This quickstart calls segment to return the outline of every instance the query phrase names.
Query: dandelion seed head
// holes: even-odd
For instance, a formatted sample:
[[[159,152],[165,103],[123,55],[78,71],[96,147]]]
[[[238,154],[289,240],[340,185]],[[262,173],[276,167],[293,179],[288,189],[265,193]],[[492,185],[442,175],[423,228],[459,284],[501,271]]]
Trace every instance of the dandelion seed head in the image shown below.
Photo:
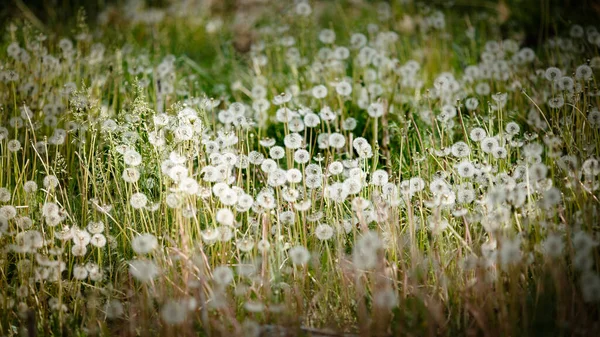
[[[213,271],[213,281],[219,285],[222,286],[226,286],[232,282],[234,277],[234,276],[233,272],[231,268],[227,266],[218,266],[220,267],[216,267]]]
[[[188,312],[188,307],[186,302],[181,300],[173,300],[172,299],[164,303],[160,311],[160,315],[162,319],[166,324],[173,325],[177,325],[181,324],[186,320]]]
[[[129,262],[129,271],[132,276],[137,280],[143,283],[147,283],[152,281],[159,275],[160,271],[157,265],[154,261],[148,260],[134,259]]]
[[[148,203],[148,199],[144,193],[138,192],[139,193],[134,193],[130,198],[129,202],[131,207],[135,209],[141,209],[145,207]]]
[[[308,262],[310,258],[310,254],[306,248],[302,246],[297,246],[290,248],[288,251],[289,256],[291,260],[294,265],[306,265]]]
[[[327,224],[320,224],[316,227],[315,232],[315,234],[318,239],[322,241],[330,240],[334,233],[333,229],[334,228]]]
[[[153,234],[149,233],[138,234],[132,241],[131,244],[133,250],[136,254],[143,255],[148,254],[155,250],[158,246],[158,240]]]

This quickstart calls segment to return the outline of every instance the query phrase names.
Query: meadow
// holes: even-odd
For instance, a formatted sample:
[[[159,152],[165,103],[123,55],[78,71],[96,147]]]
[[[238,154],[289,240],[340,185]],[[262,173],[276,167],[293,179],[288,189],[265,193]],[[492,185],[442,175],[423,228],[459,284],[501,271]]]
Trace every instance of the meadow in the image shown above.
[[[600,336],[600,91],[595,77],[600,75],[600,30],[590,23],[557,19],[549,6],[541,6],[542,24],[517,20],[523,1],[480,1],[470,7],[452,2],[390,1],[187,1],[164,1],[154,7],[138,0],[104,5],[92,15],[81,8],[70,20],[43,20],[22,1],[16,1],[21,12],[1,22],[0,49],[0,336]]]

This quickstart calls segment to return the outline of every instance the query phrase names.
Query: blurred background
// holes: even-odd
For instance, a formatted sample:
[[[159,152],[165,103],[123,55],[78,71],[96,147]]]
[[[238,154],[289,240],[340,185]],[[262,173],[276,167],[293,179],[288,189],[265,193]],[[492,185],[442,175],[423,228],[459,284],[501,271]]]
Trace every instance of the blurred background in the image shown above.
[[[0,7],[0,20],[24,19],[41,28],[47,26],[52,26],[54,31],[57,27],[66,26],[76,20],[77,13],[81,8],[85,9],[89,21],[92,25],[98,18],[98,14],[104,11],[111,6],[120,5],[126,2],[140,4],[147,7],[164,8],[178,2],[195,10],[201,8],[204,13],[197,13],[201,15],[230,16],[246,11],[259,11],[275,3],[292,3],[292,0],[141,0],[128,1],[107,0],[4,0],[4,5]],[[467,13],[471,11],[475,12],[484,8],[496,8],[499,14],[503,19],[503,26],[507,31],[513,26],[525,27],[527,34],[525,44],[531,45],[544,38],[544,34],[552,34],[567,27],[576,20],[580,24],[595,24],[600,16],[600,1],[596,0],[444,0],[440,1],[427,1],[428,5],[450,8]],[[339,0],[341,6],[358,6],[362,3],[376,1],[364,0]],[[404,5],[412,3],[412,0],[389,0],[390,5]],[[198,3],[203,4],[199,8]]]

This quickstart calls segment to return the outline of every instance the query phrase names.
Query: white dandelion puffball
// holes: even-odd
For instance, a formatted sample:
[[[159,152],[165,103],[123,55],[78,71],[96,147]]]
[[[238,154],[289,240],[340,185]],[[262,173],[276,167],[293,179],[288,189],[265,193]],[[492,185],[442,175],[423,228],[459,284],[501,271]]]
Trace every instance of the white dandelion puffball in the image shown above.
[[[148,201],[148,200],[145,194],[141,193],[136,193],[131,196],[130,201],[130,205],[135,209],[139,209],[143,208],[147,205]]]
[[[229,284],[233,281],[234,275],[232,269],[227,266],[219,266],[213,270],[213,280],[218,284],[222,286],[225,286]]]
[[[147,283],[152,281],[160,274],[160,270],[156,263],[150,260],[144,260],[136,259],[129,262],[129,271],[132,276],[137,280],[143,283]]]
[[[234,220],[235,222],[235,217],[233,213],[230,209],[226,208],[222,208],[217,211],[216,215],[216,219],[219,224],[226,226],[233,226]]]
[[[309,252],[305,247],[301,246],[296,246],[292,248],[290,248],[288,253],[291,260],[294,265],[303,265],[307,264],[310,258],[310,254]]]
[[[322,241],[328,240],[332,237],[334,233],[333,229],[330,225],[324,224],[319,224],[315,230],[315,234],[318,239]]]
[[[185,302],[181,301],[174,300],[170,300],[164,304],[160,311],[161,317],[165,323],[173,325],[181,324],[185,321],[188,311],[188,306]]]
[[[158,240],[153,234],[147,233],[137,235],[132,241],[131,244],[132,248],[136,254],[144,255],[150,253],[158,247]]]

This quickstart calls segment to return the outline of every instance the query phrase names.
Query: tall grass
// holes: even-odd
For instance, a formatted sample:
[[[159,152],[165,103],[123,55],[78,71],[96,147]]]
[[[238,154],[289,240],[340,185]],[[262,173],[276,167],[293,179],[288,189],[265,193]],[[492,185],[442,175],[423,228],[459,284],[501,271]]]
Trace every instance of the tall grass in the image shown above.
[[[522,45],[523,31],[516,27],[503,38],[495,5],[465,15],[451,6],[433,7],[423,3],[304,2],[249,5],[222,17],[214,14],[206,3],[176,3],[157,10],[134,1],[106,7],[91,26],[82,10],[68,36],[53,35],[52,27],[39,30],[26,21],[7,22],[0,58],[0,328],[3,335],[208,335],[353,335],[592,335],[600,330],[598,255],[599,94],[595,77],[600,66],[600,34],[596,27],[576,24],[533,48]]]

